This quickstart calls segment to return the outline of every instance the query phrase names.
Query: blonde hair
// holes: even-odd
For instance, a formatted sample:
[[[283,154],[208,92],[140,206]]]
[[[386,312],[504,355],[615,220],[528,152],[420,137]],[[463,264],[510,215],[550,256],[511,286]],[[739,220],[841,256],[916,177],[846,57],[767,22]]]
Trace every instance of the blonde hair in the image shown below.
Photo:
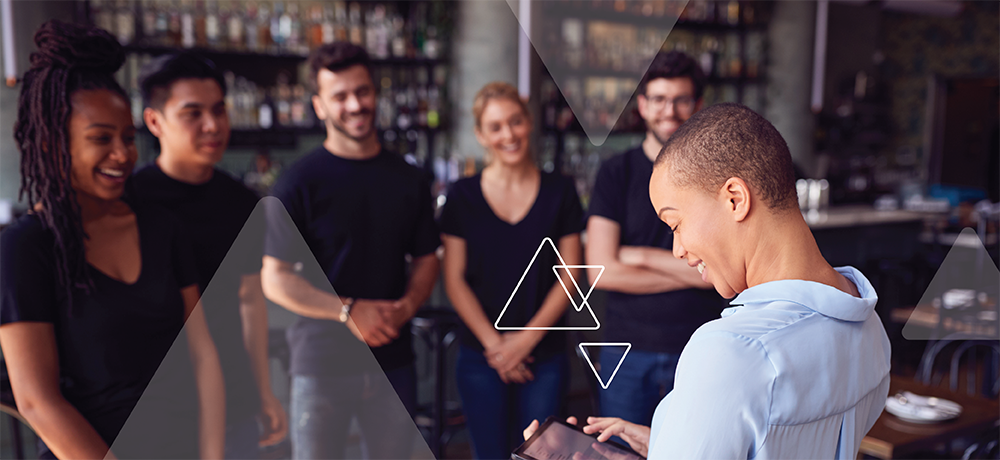
[[[503,99],[512,101],[518,104],[526,117],[530,120],[531,114],[526,103],[520,96],[516,87],[508,83],[499,81],[495,81],[487,84],[479,90],[473,102],[472,109],[476,129],[480,129],[482,115],[491,99]]]

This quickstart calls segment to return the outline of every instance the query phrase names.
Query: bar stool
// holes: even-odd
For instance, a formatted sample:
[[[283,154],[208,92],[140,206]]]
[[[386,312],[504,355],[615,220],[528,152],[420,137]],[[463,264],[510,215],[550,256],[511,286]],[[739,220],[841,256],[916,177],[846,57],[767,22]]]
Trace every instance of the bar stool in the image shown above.
[[[429,412],[431,420],[429,446],[435,458],[442,458],[444,449],[454,432],[464,424],[464,417],[458,409],[449,410],[447,406],[447,367],[448,350],[457,339],[457,330],[461,320],[452,309],[428,307],[420,310],[411,321],[411,330],[414,336],[420,338],[428,347],[432,360],[431,368],[434,379],[434,395],[429,408],[425,406],[418,409],[418,413],[425,414]]]

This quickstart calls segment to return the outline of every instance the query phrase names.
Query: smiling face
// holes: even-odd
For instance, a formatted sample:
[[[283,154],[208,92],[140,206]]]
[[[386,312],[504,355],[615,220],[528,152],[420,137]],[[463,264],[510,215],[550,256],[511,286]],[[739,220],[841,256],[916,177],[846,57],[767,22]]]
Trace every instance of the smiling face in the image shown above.
[[[678,186],[670,176],[669,167],[657,165],[652,175],[649,188],[650,198],[658,217],[673,230],[673,253],[675,257],[685,260],[692,269],[699,269],[705,282],[711,283],[722,297],[730,299],[745,288],[745,271],[738,259],[735,225],[739,222],[734,218],[733,205],[723,191],[715,195],[693,187]]]
[[[313,97],[314,108],[318,117],[337,132],[356,142],[364,141],[375,134],[374,119],[376,100],[376,91],[370,74],[364,65],[354,65],[336,72],[321,68],[317,73],[317,95]]]
[[[129,104],[118,92],[103,90],[81,90],[74,92],[71,98],[72,110],[69,122],[69,147],[71,159],[71,184],[77,193],[106,201],[118,200],[123,194],[125,181],[131,173],[137,159],[137,151],[134,143],[136,130],[133,125]]]
[[[651,133],[661,144],[665,143],[681,124],[688,120],[691,116],[701,108],[702,100],[695,100],[695,91],[694,84],[689,76],[676,78],[658,78],[648,82],[644,94],[640,94],[638,98],[638,110],[647,127],[647,132]]]
[[[480,122],[476,129],[477,139],[492,157],[496,161],[512,165],[526,161],[530,161],[529,141],[532,130],[530,119],[518,102],[503,98],[492,98],[487,103],[480,118]]]
[[[230,124],[222,90],[213,78],[203,79],[182,79],[171,83],[169,96],[161,109],[146,108],[146,122],[151,132],[158,137],[163,153],[182,163],[203,166],[212,166],[220,161],[228,145],[230,133]]]

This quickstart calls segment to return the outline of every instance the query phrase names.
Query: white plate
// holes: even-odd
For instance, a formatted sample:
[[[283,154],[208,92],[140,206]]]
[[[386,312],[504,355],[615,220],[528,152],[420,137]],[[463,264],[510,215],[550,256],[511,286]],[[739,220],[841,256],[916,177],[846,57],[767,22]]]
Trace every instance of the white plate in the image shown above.
[[[914,423],[935,423],[953,419],[961,415],[962,407],[958,404],[951,401],[934,397],[928,397],[914,394],[910,392],[904,391],[888,398],[885,407],[886,411],[906,421]]]

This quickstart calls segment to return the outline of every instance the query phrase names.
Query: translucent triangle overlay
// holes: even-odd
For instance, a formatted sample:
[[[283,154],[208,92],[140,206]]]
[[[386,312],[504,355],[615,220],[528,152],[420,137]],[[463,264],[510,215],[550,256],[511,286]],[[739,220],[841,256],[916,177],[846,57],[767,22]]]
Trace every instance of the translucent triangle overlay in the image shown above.
[[[500,331],[535,330],[557,331],[576,330],[596,330],[600,329],[600,323],[588,302],[588,300],[605,269],[604,265],[567,265],[550,237],[544,237],[540,243],[507,301],[494,323],[494,328]],[[533,266],[540,253],[545,249],[547,244],[554,252],[559,264],[551,267],[564,291],[568,297],[576,312],[580,312],[585,308],[589,318],[585,320],[587,325],[581,326],[558,326],[538,327],[516,326],[501,326],[500,323],[522,284]],[[573,274],[571,269],[587,269],[594,268],[601,270],[585,295]],[[559,270],[565,270],[581,300],[579,304],[575,301],[574,296],[560,275]]]
[[[318,341],[337,346],[331,355],[338,365],[329,377],[345,379],[344,394],[357,393],[352,409],[356,418],[377,421],[377,433],[364,433],[368,442],[397,442],[406,447],[400,455],[372,455],[377,449],[368,448],[369,458],[433,459],[434,457],[368,346],[355,338],[342,323],[331,321]],[[175,440],[162,439],[161,434],[178,426],[188,426],[194,444],[180,449],[197,455],[197,394],[194,384],[186,336],[189,325],[185,325],[111,448],[117,454],[139,452],[127,458],[162,458],[176,456],[162,452],[178,452],[178,447],[164,444]],[[232,281],[247,273],[247,253],[260,254],[263,235],[268,231],[275,232],[268,236],[282,238],[286,247],[297,248],[301,257],[294,262],[296,272],[321,290],[335,294],[320,265],[309,249],[281,202],[272,196],[260,200],[205,291],[197,308],[206,310],[225,308],[239,309],[239,305],[222,305],[214,302],[221,290],[233,288]],[[258,394],[256,383],[251,382],[229,382],[228,387],[242,393]],[[232,328],[231,333],[241,334],[242,324],[238,321],[232,324],[212,324],[214,337],[222,326]],[[332,311],[340,311],[342,304],[337,299],[328,306]],[[306,420],[293,420],[289,409],[289,427]],[[348,434],[328,432],[324,436],[335,436]],[[224,373],[230,363],[222,362]],[[352,385],[353,379],[363,384]]]
[[[902,330],[903,337],[909,340],[929,340],[938,339],[956,329],[972,338],[1000,340],[997,324],[1000,310],[1000,271],[988,253],[982,241],[973,228],[965,228],[959,235],[919,301],[918,306],[908,319]],[[926,312],[930,310],[937,312],[938,327],[931,327],[927,320],[918,316],[920,311]]]
[[[629,342],[583,342],[578,345],[581,352],[592,371],[603,389],[608,389],[622,364],[627,356],[632,346]],[[596,347],[600,348],[609,347],[624,347],[625,350],[612,373],[607,382],[603,381],[586,347]]]
[[[506,0],[517,18],[522,30],[550,74],[592,144],[602,146],[630,100],[613,94],[634,94],[640,81],[679,18],[673,14],[662,16],[662,21],[652,24],[642,16],[636,17],[636,24],[629,24],[628,14],[606,22],[581,14],[578,0],[536,0],[529,27],[520,15],[517,0]],[[680,12],[687,5],[688,0],[655,0],[656,11]],[[605,118],[597,116],[596,106],[602,106]],[[591,58],[601,63],[596,66],[591,63]]]

